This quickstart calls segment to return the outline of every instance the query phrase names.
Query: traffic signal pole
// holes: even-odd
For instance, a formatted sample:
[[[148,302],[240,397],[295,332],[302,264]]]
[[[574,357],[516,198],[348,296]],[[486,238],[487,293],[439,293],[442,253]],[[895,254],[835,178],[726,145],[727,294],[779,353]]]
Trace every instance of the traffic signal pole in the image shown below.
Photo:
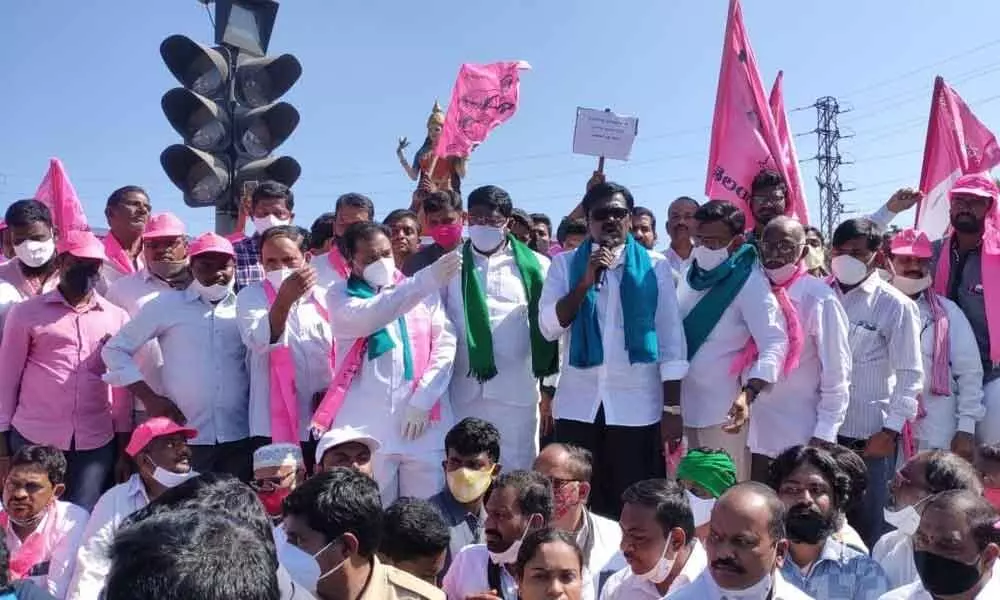
[[[228,164],[229,181],[231,182],[225,194],[227,198],[215,205],[215,232],[221,235],[228,235],[234,232],[236,225],[238,212],[241,200],[241,190],[236,189],[237,162],[238,156],[235,137],[231,136],[228,152],[229,159]],[[234,125],[237,121],[236,76],[239,54],[236,48],[226,48],[226,55],[231,75],[227,83],[226,106],[229,122]]]

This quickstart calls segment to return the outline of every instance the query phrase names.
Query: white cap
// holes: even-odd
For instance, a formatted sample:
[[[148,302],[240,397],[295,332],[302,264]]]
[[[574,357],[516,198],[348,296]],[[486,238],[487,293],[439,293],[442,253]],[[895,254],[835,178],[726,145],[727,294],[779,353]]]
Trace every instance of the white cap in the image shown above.
[[[253,455],[253,470],[264,468],[273,467],[292,466],[298,468],[304,466],[303,456],[300,448],[298,444],[286,443],[279,443],[266,445],[256,450]]]
[[[338,428],[332,429],[323,434],[317,444],[315,460],[317,464],[321,463],[323,455],[331,448],[350,442],[358,442],[368,447],[369,451],[373,454],[381,447],[380,441],[365,432],[364,428],[358,428],[347,426]]]

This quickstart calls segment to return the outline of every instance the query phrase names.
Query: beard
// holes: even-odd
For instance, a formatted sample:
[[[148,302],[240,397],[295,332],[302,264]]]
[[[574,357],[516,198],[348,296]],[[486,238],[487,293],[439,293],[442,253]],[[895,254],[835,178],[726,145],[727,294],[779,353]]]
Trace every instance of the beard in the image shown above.
[[[983,223],[977,221],[973,215],[967,214],[960,214],[951,217],[950,222],[953,228],[957,231],[964,233],[978,233],[983,231]]]
[[[836,529],[837,520],[835,511],[825,515],[809,507],[793,507],[789,512],[786,518],[786,527],[788,539],[793,542],[816,545],[820,543],[832,534]]]

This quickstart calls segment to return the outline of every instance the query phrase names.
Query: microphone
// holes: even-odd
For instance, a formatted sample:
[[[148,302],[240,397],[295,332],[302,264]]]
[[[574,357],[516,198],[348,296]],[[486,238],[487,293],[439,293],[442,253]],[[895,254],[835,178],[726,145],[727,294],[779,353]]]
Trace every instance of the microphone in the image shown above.
[[[601,292],[606,280],[606,268],[603,267],[596,271],[596,281],[594,287],[597,292]],[[592,243],[592,254],[601,248],[610,248],[610,246],[606,240],[601,240],[601,243]]]

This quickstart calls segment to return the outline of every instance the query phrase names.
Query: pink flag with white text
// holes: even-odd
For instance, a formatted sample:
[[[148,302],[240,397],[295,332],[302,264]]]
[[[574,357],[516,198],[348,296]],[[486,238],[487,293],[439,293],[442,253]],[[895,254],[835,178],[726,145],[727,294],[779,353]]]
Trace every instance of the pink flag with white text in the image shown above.
[[[74,230],[89,230],[87,220],[82,206],[61,162],[58,158],[51,158],[49,169],[35,193],[34,198],[46,205],[51,211],[54,225],[61,234]]]
[[[435,149],[435,154],[440,157],[466,157],[484,140],[491,131],[511,117],[516,112],[519,98],[519,70],[531,68],[525,61],[495,63],[487,65],[463,64],[460,69],[447,110],[442,132]]]
[[[994,135],[972,112],[959,95],[938,75],[934,86],[919,189],[925,194],[918,207],[916,218],[916,227],[927,234],[931,239],[938,239],[944,236],[950,225],[948,192],[957,178],[964,174],[985,172],[1000,163],[1000,148]]]
[[[754,221],[749,209],[750,188],[753,179],[761,169],[773,169],[779,172],[785,181],[789,181],[783,161],[773,159],[782,155],[773,116],[760,77],[756,62],[743,21],[739,0],[731,0],[723,48],[710,148],[705,193],[709,198],[732,202],[745,212],[748,229],[753,228]]]
[[[781,150],[779,157],[784,166],[788,190],[787,206],[786,210],[787,214],[794,215],[803,224],[808,223],[808,208],[797,157],[783,98],[783,72],[779,71],[771,91],[769,99],[769,105],[775,122],[778,139]]]

